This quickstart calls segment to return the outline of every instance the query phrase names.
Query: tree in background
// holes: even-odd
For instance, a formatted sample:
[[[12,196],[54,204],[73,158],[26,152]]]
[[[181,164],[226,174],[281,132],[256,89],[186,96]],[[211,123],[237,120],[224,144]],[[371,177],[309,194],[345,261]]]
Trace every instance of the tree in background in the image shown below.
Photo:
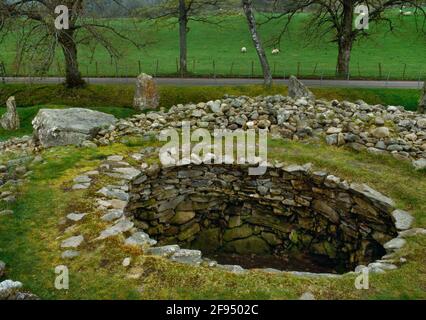
[[[87,14],[85,5],[87,1],[83,0],[20,0],[16,1],[0,0],[0,32],[3,36],[0,40],[4,40],[4,34],[19,31],[20,36],[18,40],[17,61],[28,60],[37,66],[37,73],[45,74],[54,61],[57,48],[61,48],[65,62],[66,86],[70,88],[80,87],[84,85],[84,81],[79,70],[78,57],[78,45],[82,44],[90,46],[94,49],[98,43],[103,46],[113,58],[119,57],[119,53],[115,47],[112,39],[116,37],[127,40],[139,48],[141,46],[108,22]],[[66,6],[68,10],[68,28],[59,29],[54,25],[58,16],[54,9],[61,5]],[[95,4],[97,0],[91,0],[91,7]],[[120,0],[114,0],[117,4]]]
[[[179,46],[180,50],[179,69],[180,75],[183,76],[188,73],[187,60],[187,37],[189,30],[189,21],[195,21],[214,24],[219,24],[219,22],[214,19],[222,14],[222,6],[226,6],[227,0],[164,0],[157,5],[148,9],[146,8],[139,11],[142,16],[157,22],[170,22],[172,18],[177,18],[177,22],[179,26]],[[175,19],[171,21],[175,24]]]
[[[258,33],[257,29],[256,20],[254,15],[254,11],[253,7],[252,0],[242,0],[242,4],[245,15],[248,23],[249,31],[250,31],[254,46],[258,55],[260,63],[262,68],[264,80],[264,85],[268,87],[272,85],[272,76],[269,63],[261,40]]]
[[[400,8],[404,6],[412,8],[413,14],[416,18],[423,17],[423,23],[417,25],[423,29],[426,16],[423,6],[425,1],[421,0],[292,0],[284,11],[276,12],[271,16],[269,20],[286,17],[287,21],[277,38],[279,42],[282,35],[289,24],[293,16],[297,13],[307,9],[311,10],[311,18],[308,23],[307,28],[308,34],[323,38],[328,35],[332,35],[332,41],[337,43],[338,47],[338,59],[336,69],[337,76],[343,77],[349,75],[351,54],[354,42],[360,38],[370,36],[367,28],[357,28],[354,24],[354,20],[361,17],[355,12],[358,7],[363,5],[368,8],[368,19],[369,23],[378,23],[385,22],[390,32],[395,29],[394,21],[386,15],[386,10],[396,7]],[[287,1],[288,0],[274,0],[276,5]]]

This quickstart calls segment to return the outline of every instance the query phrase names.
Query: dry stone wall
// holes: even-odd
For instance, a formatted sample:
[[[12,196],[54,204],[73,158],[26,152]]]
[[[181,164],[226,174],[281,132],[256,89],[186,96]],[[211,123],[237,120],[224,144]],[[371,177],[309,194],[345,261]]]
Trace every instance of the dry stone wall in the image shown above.
[[[217,251],[244,254],[279,254],[292,250],[296,250],[325,256],[349,269],[361,264],[367,264],[385,255],[383,245],[397,236],[397,231],[394,204],[392,200],[363,184],[350,184],[324,172],[311,172],[309,165],[284,167],[279,164],[270,167],[266,175],[259,177],[248,175],[248,166],[192,164],[192,165],[164,168],[152,166],[131,182],[129,203],[125,211],[136,219],[136,224],[163,245],[174,244],[200,249],[204,252]]]

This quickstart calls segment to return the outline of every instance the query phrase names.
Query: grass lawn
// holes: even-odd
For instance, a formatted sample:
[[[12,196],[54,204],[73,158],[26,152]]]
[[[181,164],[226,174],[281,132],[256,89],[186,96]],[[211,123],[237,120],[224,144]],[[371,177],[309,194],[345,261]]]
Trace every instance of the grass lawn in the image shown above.
[[[351,63],[351,78],[384,78],[401,79],[405,73],[405,79],[423,79],[426,74],[426,62],[421,58],[426,49],[426,43],[421,32],[417,31],[414,16],[400,16],[397,10],[387,11],[388,17],[392,19],[396,28],[394,32],[387,32],[387,24],[377,25],[371,24],[369,31],[371,37],[359,40],[354,46]],[[94,55],[85,47],[79,47],[80,68],[84,76],[135,76],[141,71],[156,75],[176,75],[176,60],[179,55],[178,36],[178,29],[176,25],[151,26],[145,21],[136,22],[124,19],[116,19],[108,22],[135,39],[148,43],[143,49],[139,50],[125,42],[116,39],[112,40],[123,55],[117,65],[111,61],[109,53],[98,46]],[[261,76],[261,71],[246,22],[242,15],[225,16],[220,26],[212,24],[203,24],[199,22],[190,22],[188,40],[188,70],[195,76],[212,76],[215,72],[217,76]],[[283,38],[280,55],[271,55],[272,47],[267,49],[274,77],[287,77],[291,74],[307,77],[334,77],[337,58],[337,49],[336,44],[318,37],[306,40],[306,29],[304,25],[309,15],[303,12],[295,17],[290,27],[289,34]],[[7,74],[33,75],[34,66],[28,60],[18,71],[15,62],[17,32],[7,38],[0,51],[0,60],[5,61]],[[261,26],[260,31],[262,39],[267,43],[285,22],[282,20]],[[49,72],[50,75],[64,75],[62,57],[58,55]],[[248,48],[247,54],[241,54],[240,49],[244,46]],[[378,69],[381,63],[381,75]],[[258,16],[260,23],[263,18]]]
[[[411,237],[402,252],[409,261],[396,271],[370,275],[370,289],[361,291],[354,288],[355,275],[347,275],[340,279],[300,278],[288,275],[267,274],[254,271],[241,275],[232,274],[219,270],[175,264],[159,258],[144,256],[143,252],[126,249],[117,241],[113,239],[101,243],[85,242],[81,256],[66,263],[70,271],[70,291],[54,290],[55,266],[65,263],[60,259],[60,242],[64,235],[64,228],[57,223],[68,213],[74,211],[91,212],[84,223],[77,225],[77,231],[92,240],[105,226],[95,211],[90,197],[97,189],[99,180],[87,191],[69,191],[70,181],[78,174],[97,167],[102,159],[111,154],[128,154],[157,143],[151,142],[120,144],[94,149],[78,149],[74,147],[53,148],[43,152],[44,163],[31,166],[33,173],[28,183],[21,187],[18,201],[10,207],[16,212],[13,216],[0,217],[0,254],[9,267],[8,277],[22,281],[28,289],[45,299],[297,299],[303,292],[310,291],[319,299],[426,299],[426,258],[425,254],[426,236]],[[336,175],[353,181],[364,182],[394,199],[398,208],[410,211],[416,217],[415,226],[426,227],[426,172],[417,172],[407,163],[396,160],[389,156],[378,156],[330,147],[320,143],[315,144],[279,141],[269,141],[269,158],[294,163],[313,162],[315,169],[324,169]],[[123,257],[133,257],[131,270],[125,269],[121,264]],[[133,272],[143,273],[139,279],[131,279],[127,276]]]

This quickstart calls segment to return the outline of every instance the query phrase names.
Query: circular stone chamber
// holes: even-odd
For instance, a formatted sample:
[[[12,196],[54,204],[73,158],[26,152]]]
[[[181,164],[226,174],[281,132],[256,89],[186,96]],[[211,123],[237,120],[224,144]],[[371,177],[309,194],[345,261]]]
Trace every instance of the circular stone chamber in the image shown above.
[[[249,176],[248,166],[232,165],[211,165],[201,164],[151,169],[134,179],[130,186],[130,201],[126,210],[128,215],[133,216],[137,226],[143,229],[161,245],[178,244],[185,248],[201,250],[204,256],[215,260],[222,264],[236,264],[246,268],[272,268],[280,270],[297,271],[343,273],[354,270],[357,265],[366,265],[382,257],[386,253],[382,245],[397,236],[397,230],[391,214],[394,209],[393,201],[363,184],[350,184],[324,172],[311,172],[309,165],[284,167],[280,165],[269,167],[266,174],[261,176]]]

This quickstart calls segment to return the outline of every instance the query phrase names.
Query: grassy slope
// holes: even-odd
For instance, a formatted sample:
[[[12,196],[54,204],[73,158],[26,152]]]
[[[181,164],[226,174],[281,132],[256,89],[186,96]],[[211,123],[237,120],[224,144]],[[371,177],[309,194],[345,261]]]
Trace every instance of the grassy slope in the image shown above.
[[[347,276],[342,279],[308,279],[282,275],[268,275],[254,271],[244,275],[234,275],[220,271],[174,264],[161,259],[140,256],[140,252],[124,250],[118,242],[111,240],[102,245],[85,242],[82,257],[66,263],[70,270],[70,290],[66,292],[53,289],[55,266],[61,264],[59,245],[63,227],[58,226],[58,221],[71,211],[86,211],[91,207],[90,197],[83,191],[68,192],[69,181],[80,172],[95,168],[106,155],[136,151],[144,145],[135,143],[131,146],[117,145],[95,149],[78,149],[71,147],[47,150],[43,153],[47,163],[32,167],[34,173],[29,184],[23,187],[18,200],[12,208],[15,212],[14,216],[0,217],[0,240],[1,256],[10,267],[8,273],[10,277],[24,282],[27,288],[44,298],[53,299],[201,299],[279,299],[296,298],[306,291],[312,291],[317,298],[330,299],[426,299],[426,260],[424,253],[426,237],[417,237],[409,240],[409,246],[404,249],[409,262],[396,271],[370,276],[370,291],[354,290],[354,276]],[[426,172],[415,172],[408,163],[400,162],[388,156],[379,157],[326,146],[322,144],[308,144],[272,141],[269,146],[270,158],[299,163],[310,161],[318,168],[326,169],[339,176],[355,181],[364,182],[395,199],[399,208],[411,211],[416,218],[416,226],[426,227],[426,198],[423,193],[426,188]],[[78,230],[88,239],[95,237],[105,226],[99,220],[99,215],[91,213]],[[120,264],[125,256],[133,256],[132,268],[127,271]],[[142,273],[140,280],[130,280],[125,275],[136,271]],[[96,186],[89,193],[97,190]]]
[[[363,39],[356,43],[353,50],[351,72],[352,77],[378,77],[379,73],[378,63],[382,63],[382,76],[386,78],[390,74],[391,78],[401,78],[405,64],[407,64],[406,77],[417,80],[419,76],[424,77],[426,73],[424,60],[420,59],[421,53],[426,51],[426,43],[416,28],[414,16],[402,17],[392,10],[389,14],[394,22],[397,30],[393,33],[388,32],[385,25],[370,25],[371,38]],[[110,55],[104,50],[98,47],[93,59],[90,51],[82,46],[79,52],[81,70],[84,75],[115,76],[137,75],[138,71],[138,61],[140,61],[144,72],[155,74],[157,70],[157,58],[159,62],[158,73],[164,75],[176,74],[176,59],[179,55],[178,46],[178,30],[176,25],[160,26],[151,26],[144,22],[137,23],[136,28],[130,20],[112,20],[111,23],[126,33],[149,43],[145,48],[139,51],[124,41],[114,40],[115,44],[121,51],[123,56],[118,65],[117,73],[115,64],[111,63]],[[260,67],[251,41],[246,22],[242,16],[236,15],[224,18],[220,26],[191,22],[188,38],[189,71],[197,75],[213,75],[213,59],[216,64],[216,74],[221,75],[251,76],[251,62],[255,61],[255,75],[261,75]],[[273,57],[268,50],[271,66],[277,78],[297,73],[297,65],[299,62],[301,75],[312,76],[317,65],[315,76],[334,76],[337,57],[337,45],[325,39],[307,39],[304,24],[308,18],[306,14],[298,14],[291,25],[289,34],[285,37],[281,47],[281,54]],[[0,60],[6,60],[8,72],[14,73],[13,63],[16,49],[15,35],[10,37],[0,51]],[[262,26],[260,30],[263,40],[267,43],[285,21],[279,21]],[[56,60],[50,74],[63,74],[62,66],[59,70]],[[22,75],[30,73],[35,69],[29,65],[20,71]],[[240,48],[244,46],[250,50],[244,55],[240,53]],[[98,66],[96,71],[96,61]]]

